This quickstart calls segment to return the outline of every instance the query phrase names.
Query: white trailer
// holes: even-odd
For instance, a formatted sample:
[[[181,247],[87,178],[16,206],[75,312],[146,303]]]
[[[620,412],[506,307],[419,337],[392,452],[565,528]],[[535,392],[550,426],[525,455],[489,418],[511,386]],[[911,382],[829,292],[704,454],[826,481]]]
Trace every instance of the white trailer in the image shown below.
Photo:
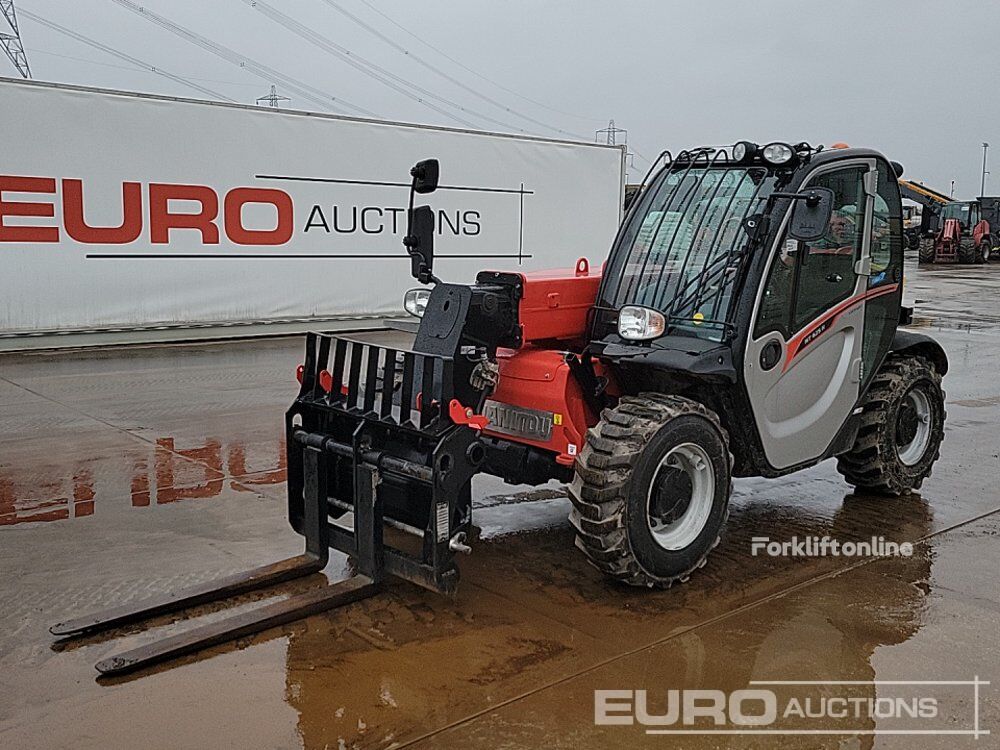
[[[433,202],[438,224],[436,274],[448,280],[469,280],[481,269],[515,270],[570,266],[583,255],[596,266],[603,260],[621,219],[624,185],[624,151],[618,147],[164,97],[0,78],[5,115],[0,122],[0,282],[0,348],[12,349],[134,340],[162,340],[342,327],[399,313],[404,290],[413,285],[402,241],[410,165],[426,157],[441,160],[441,187]]]

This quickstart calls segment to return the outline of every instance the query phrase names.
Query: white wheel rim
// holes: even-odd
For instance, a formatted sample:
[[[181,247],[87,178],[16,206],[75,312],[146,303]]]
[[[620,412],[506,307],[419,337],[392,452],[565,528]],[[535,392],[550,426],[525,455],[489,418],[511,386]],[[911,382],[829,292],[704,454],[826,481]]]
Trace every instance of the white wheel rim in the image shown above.
[[[660,461],[654,473],[647,495],[646,514],[648,527],[656,544],[669,551],[678,551],[690,546],[703,530],[709,518],[715,497],[715,479],[711,461],[706,451],[698,444],[686,443],[677,446],[666,453]],[[688,506],[680,516],[668,522],[654,516],[654,497],[658,484],[657,479],[664,468],[684,471],[691,484],[691,497]]]
[[[929,397],[921,390],[914,388],[907,395],[904,406],[908,406],[914,410],[917,421],[916,433],[907,444],[897,446],[897,452],[900,460],[904,465],[912,466],[919,462],[924,455],[930,442],[931,430],[931,407]]]

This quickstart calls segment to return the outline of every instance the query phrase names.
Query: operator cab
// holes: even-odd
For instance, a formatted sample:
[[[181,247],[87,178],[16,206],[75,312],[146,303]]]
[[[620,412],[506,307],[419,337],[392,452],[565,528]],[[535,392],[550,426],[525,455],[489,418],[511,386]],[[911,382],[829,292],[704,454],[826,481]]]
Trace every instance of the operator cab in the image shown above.
[[[749,423],[756,422],[762,450],[771,469],[778,470],[815,459],[838,447],[836,437],[891,346],[899,319],[902,290],[902,206],[897,180],[903,169],[874,150],[775,143],[762,147],[743,141],[731,147],[697,149],[665,156],[666,162],[636,200],[620,230],[605,270],[592,321],[590,352],[628,373],[623,379],[637,391],[666,387],[704,389],[706,381],[717,384],[713,400],[723,399]]]
[[[949,219],[954,219],[958,221],[963,231],[968,232],[979,223],[980,217],[980,208],[978,202],[972,201],[954,201],[947,204],[941,209],[940,218],[942,223]]]

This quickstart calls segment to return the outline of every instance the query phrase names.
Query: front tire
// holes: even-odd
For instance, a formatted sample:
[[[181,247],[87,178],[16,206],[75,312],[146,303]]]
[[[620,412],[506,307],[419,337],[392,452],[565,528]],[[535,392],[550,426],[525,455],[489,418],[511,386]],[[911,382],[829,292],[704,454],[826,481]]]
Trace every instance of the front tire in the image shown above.
[[[858,436],[852,450],[838,457],[838,470],[849,483],[862,490],[894,495],[904,494],[919,488],[926,477],[930,476],[933,465],[939,457],[946,413],[940,373],[923,358],[914,356],[896,356],[887,360],[876,376],[865,399]]]
[[[936,258],[936,252],[935,241],[925,238],[920,240],[920,243],[918,249],[918,259],[919,263],[933,263]]]
[[[693,571],[703,566],[711,549],[717,545],[726,518],[731,485],[731,462],[726,435],[716,415],[701,404],[681,397],[642,393],[639,397],[623,397],[617,407],[605,410],[598,425],[588,431],[587,442],[576,462],[576,473],[568,492],[573,504],[570,519],[577,532],[576,545],[593,565],[608,576],[631,585],[666,588],[677,582],[685,582]]]

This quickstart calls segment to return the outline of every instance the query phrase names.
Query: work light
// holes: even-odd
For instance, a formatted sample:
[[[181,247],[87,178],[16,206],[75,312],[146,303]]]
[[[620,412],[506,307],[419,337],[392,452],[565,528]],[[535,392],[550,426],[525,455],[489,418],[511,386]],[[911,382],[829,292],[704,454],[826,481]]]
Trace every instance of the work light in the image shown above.
[[[618,333],[623,339],[635,341],[652,339],[664,334],[666,320],[663,314],[651,309],[639,306],[625,306],[619,311],[618,326]]]
[[[429,289],[423,288],[414,288],[405,292],[404,299],[404,308],[406,312],[416,317],[422,317],[424,313],[431,293]]]
[[[785,165],[792,161],[795,155],[793,148],[789,145],[785,143],[776,142],[764,146],[762,153],[763,159],[770,164],[777,166]]]
[[[732,158],[734,162],[741,163],[748,161],[755,156],[759,148],[757,144],[747,141],[739,141],[732,147]]]

